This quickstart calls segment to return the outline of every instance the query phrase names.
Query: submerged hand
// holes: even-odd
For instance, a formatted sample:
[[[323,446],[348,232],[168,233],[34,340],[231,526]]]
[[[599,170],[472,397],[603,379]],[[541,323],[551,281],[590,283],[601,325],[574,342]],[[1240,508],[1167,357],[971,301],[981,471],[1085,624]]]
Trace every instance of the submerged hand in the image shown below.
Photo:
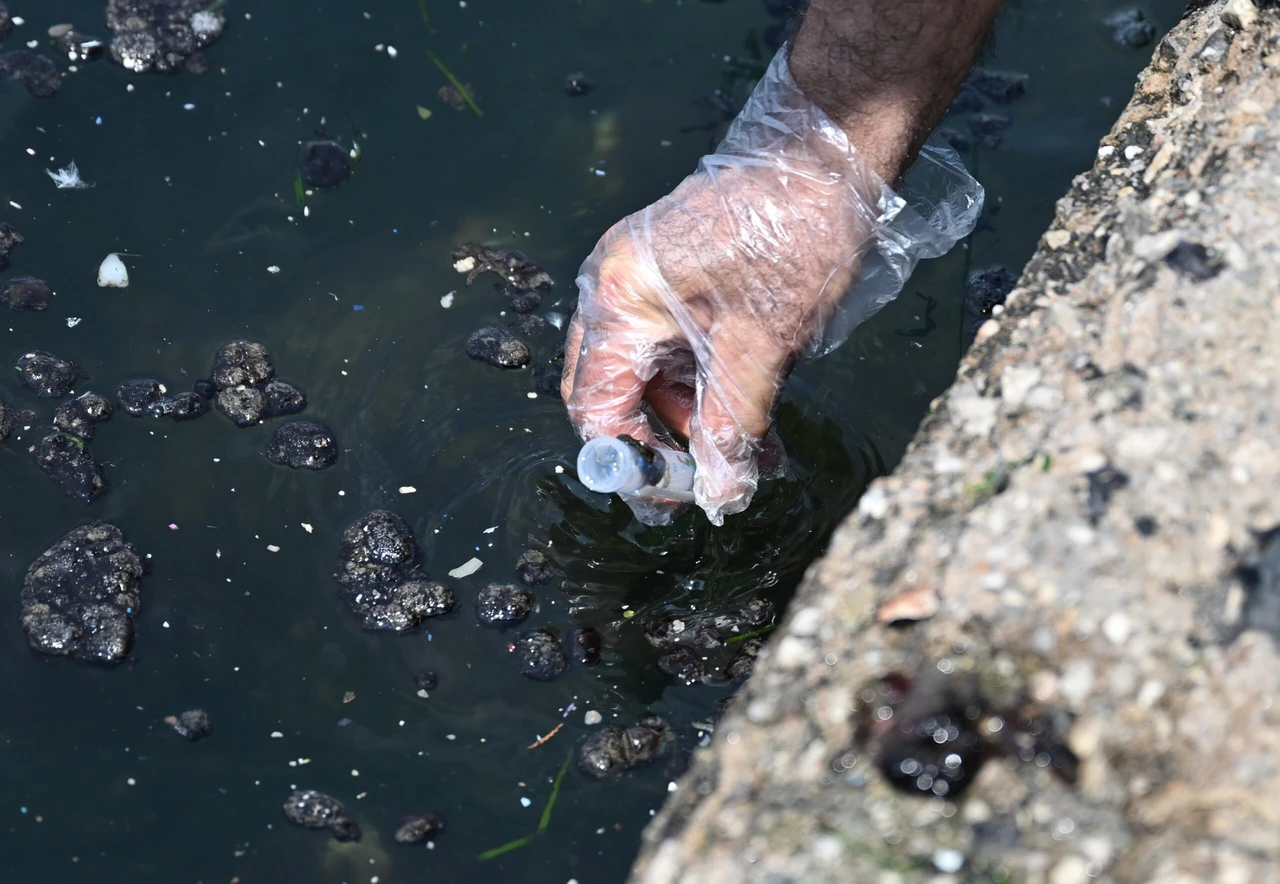
[[[757,484],[757,452],[770,423],[777,396],[796,358],[812,345],[852,279],[860,250],[870,228],[857,210],[862,201],[848,182],[809,162],[773,162],[761,165],[715,156],[664,199],[616,224],[600,241],[578,277],[582,300],[569,332],[563,390],[571,418],[584,439],[627,434],[654,445],[657,441],[641,405],[646,402],[663,424],[687,439],[698,466],[695,496],[714,523],[748,506]]]

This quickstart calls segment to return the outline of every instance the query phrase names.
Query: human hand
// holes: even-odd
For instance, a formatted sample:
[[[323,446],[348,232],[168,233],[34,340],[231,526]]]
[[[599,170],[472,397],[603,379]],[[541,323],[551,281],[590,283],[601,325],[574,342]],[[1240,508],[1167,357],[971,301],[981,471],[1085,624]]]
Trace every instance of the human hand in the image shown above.
[[[605,234],[579,272],[580,302],[569,331],[561,393],[581,438],[624,434],[661,447],[645,407],[664,425],[687,439],[697,464],[694,496],[714,524],[748,507],[758,482],[758,455],[780,391],[796,359],[836,347],[854,326],[896,295],[920,254],[940,254],[934,231],[894,194],[841,130],[795,86],[781,53],[715,154],[704,158],[696,171],[665,198],[616,224]],[[676,506],[629,498],[638,516],[650,525],[669,522]],[[867,286],[863,297],[845,298],[860,269]]]

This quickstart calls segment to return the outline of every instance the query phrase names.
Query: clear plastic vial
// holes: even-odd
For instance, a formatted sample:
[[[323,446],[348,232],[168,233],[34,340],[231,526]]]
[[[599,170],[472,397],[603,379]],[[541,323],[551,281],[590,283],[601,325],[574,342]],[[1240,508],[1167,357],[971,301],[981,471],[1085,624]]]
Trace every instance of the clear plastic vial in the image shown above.
[[[689,502],[694,501],[695,460],[689,453],[648,446],[627,436],[619,437],[601,437],[588,441],[580,451],[576,463],[579,480],[590,490],[601,493],[615,493],[637,497]]]

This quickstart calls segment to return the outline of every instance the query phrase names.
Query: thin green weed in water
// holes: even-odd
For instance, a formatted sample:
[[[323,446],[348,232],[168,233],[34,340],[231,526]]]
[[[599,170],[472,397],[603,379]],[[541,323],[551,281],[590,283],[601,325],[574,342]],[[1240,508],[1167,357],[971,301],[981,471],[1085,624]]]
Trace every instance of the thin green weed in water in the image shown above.
[[[770,633],[778,628],[778,624],[774,624],[749,632],[734,636],[725,641],[725,645],[741,642],[751,638]]]
[[[305,195],[303,183],[300,173],[295,177],[294,184],[294,192],[296,204],[300,207],[304,205]]]
[[[482,861],[492,859],[517,849],[524,846],[535,839],[542,832],[535,832],[530,834],[483,852],[479,854],[477,858]]]
[[[553,783],[552,789],[546,806],[540,818],[537,830],[539,834],[545,832],[549,825],[553,809],[555,805],[574,752],[571,751],[566,758]]]
[[[479,116],[483,118],[483,112],[474,101],[469,91],[447,67],[443,61],[430,50],[425,51],[429,58],[446,77],[472,110]]]
[[[520,848],[526,845],[544,833],[548,829],[553,811],[574,754],[571,749],[555,778],[545,807],[542,813],[536,830],[529,834],[513,840],[478,854],[477,859],[483,861],[495,858]]]
[[[429,17],[425,0],[418,0],[417,4],[419,8],[421,16],[425,26],[430,30],[430,24]]]

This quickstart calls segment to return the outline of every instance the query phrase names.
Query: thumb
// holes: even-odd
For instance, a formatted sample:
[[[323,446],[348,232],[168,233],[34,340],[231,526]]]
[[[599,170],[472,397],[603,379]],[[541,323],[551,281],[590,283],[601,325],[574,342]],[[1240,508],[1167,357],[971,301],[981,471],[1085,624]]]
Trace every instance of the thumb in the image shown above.
[[[695,494],[698,505],[702,507],[713,524],[721,526],[725,515],[740,512],[748,507],[760,480],[757,457],[762,439],[768,431],[774,406],[790,357],[786,351],[773,348],[749,353],[735,341],[720,339],[714,333],[709,343],[710,363],[701,365],[697,381],[695,408],[690,427],[690,450],[697,463]]]

